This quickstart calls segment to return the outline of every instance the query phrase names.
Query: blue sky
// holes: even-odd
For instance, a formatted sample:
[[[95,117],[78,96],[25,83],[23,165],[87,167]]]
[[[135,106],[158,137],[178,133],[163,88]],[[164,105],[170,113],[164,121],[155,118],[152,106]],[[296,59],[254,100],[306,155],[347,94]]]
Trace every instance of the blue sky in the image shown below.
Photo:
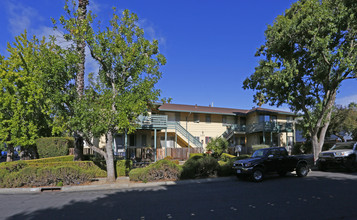
[[[149,39],[158,39],[160,51],[167,59],[167,64],[162,68],[163,76],[157,86],[162,92],[162,97],[173,97],[173,103],[182,104],[196,104],[206,106],[212,103],[216,107],[227,107],[249,109],[256,105],[252,102],[254,91],[241,89],[244,79],[253,73],[259,59],[253,56],[257,48],[264,43],[264,32],[268,24],[272,24],[275,18],[283,13],[296,0],[223,0],[182,0],[178,1],[158,0],[90,0],[90,9],[97,14],[99,20],[106,21],[111,17],[113,5],[119,9],[128,9],[138,15],[140,25]],[[6,44],[12,40],[25,29],[32,35],[45,36],[52,34],[51,16],[56,19],[63,13],[64,0],[0,0],[0,24],[1,28],[0,43],[0,54],[6,54]],[[344,82],[337,97],[337,103],[345,105],[353,101],[357,103],[356,79]],[[97,67],[91,60],[86,66],[86,71],[96,71]],[[280,109],[286,110],[288,106],[284,106]],[[275,108],[267,105],[262,107]]]

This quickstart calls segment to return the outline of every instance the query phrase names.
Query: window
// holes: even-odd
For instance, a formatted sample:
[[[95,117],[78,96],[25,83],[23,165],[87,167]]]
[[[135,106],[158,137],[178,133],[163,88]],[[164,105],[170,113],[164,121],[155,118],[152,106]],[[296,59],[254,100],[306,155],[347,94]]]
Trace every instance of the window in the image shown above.
[[[293,117],[291,116],[287,116],[286,118],[287,122],[293,122]]]
[[[260,122],[265,122],[270,121],[270,116],[268,115],[259,115],[259,122],[262,123]]]
[[[223,126],[225,124],[227,124],[227,116],[223,115],[222,118],[222,122]]]
[[[146,146],[147,144],[147,138],[145,134],[143,135],[142,136],[142,146]]]
[[[129,135],[129,146],[135,146],[136,144],[136,135]]]
[[[195,113],[194,116],[194,121],[195,123],[199,123],[200,122],[199,115],[200,114]]]
[[[205,142],[207,145],[210,141],[211,139],[211,137],[206,136],[205,138]]]
[[[240,120],[240,125],[246,125],[246,118],[241,117]]]
[[[181,121],[180,112],[176,112],[175,115],[175,120],[176,122],[180,122]]]
[[[211,123],[211,115],[206,115],[206,123]]]

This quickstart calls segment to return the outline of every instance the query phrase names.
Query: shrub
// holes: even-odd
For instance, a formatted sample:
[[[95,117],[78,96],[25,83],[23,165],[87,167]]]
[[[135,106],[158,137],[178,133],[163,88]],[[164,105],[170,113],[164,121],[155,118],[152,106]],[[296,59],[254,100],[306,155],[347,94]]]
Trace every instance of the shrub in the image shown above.
[[[40,158],[44,158],[68,155],[69,149],[74,147],[74,138],[68,137],[48,137],[44,138],[40,138],[36,140],[36,144],[38,153]]]
[[[181,174],[181,179],[200,178],[205,177],[216,176],[219,169],[219,165],[216,159],[210,156],[204,156],[202,157],[193,157],[186,161],[184,165],[183,166],[183,170]]]
[[[161,160],[144,168],[138,168],[131,170],[129,174],[130,180],[135,181],[140,181],[147,182],[161,180],[178,180],[181,172],[181,167],[171,161],[167,160]]]
[[[232,160],[232,159],[236,159],[237,157],[233,155],[225,153],[222,153],[221,158],[220,156],[220,160],[221,160],[226,162]]]
[[[207,155],[203,153],[190,153],[189,156],[189,158],[196,157],[202,157]]]
[[[258,145],[252,145],[252,149],[253,153],[258,150],[261,149],[268,148],[271,146],[267,145],[260,144]]]
[[[172,159],[174,158],[170,156],[168,156],[164,158],[164,160],[168,160],[178,165],[179,165],[179,160]]]
[[[95,165],[93,161],[73,161],[73,156],[67,156],[69,157],[51,158],[27,161],[17,161],[0,164],[0,187],[10,187],[33,186],[39,186],[50,185],[54,186],[62,182],[63,185],[76,184],[88,181],[94,177],[106,177],[106,171],[101,169]],[[68,160],[72,158],[72,160]]]
[[[84,183],[90,181],[94,177],[92,173],[78,167],[72,166],[62,166],[58,167],[42,167],[44,168],[36,167],[27,167],[17,172],[11,173],[3,178],[0,182],[0,187],[14,187],[31,186],[29,187],[38,186],[55,186],[59,184],[65,185],[78,184]]]
[[[225,138],[219,137],[215,138],[214,138],[207,144],[206,149],[209,151],[213,151],[212,155],[217,158],[221,156],[221,154],[227,152],[228,147],[229,143],[228,142]]]
[[[133,162],[130,160],[117,160],[119,161],[115,161],[116,165],[116,175],[119,176],[128,176],[130,171],[131,170],[133,166]]]
[[[228,162],[223,161],[219,161],[220,169],[218,171],[218,175],[221,176],[230,176],[234,174],[233,165],[234,160],[230,160],[232,161],[226,161]]]

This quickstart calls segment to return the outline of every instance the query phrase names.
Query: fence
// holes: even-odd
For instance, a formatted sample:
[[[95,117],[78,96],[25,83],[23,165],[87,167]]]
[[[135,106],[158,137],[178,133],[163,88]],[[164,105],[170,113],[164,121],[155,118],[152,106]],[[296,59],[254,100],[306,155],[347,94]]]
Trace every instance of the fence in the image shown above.
[[[167,154],[166,156],[170,156],[174,159],[179,160],[187,160],[189,157],[188,152],[188,148],[167,148]],[[159,160],[165,158],[165,150],[164,148],[160,149],[157,149],[157,160]],[[190,148],[190,154],[193,153],[202,153],[204,149],[200,148]]]

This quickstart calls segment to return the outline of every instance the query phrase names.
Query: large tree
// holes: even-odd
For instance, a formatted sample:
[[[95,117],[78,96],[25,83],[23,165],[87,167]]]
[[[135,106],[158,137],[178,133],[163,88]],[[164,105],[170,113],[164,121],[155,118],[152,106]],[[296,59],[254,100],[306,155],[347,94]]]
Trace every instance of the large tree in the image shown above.
[[[334,135],[338,137],[343,141],[345,141],[344,137],[347,134],[352,136],[357,129],[357,104],[351,102],[348,106],[336,105],[333,107],[331,118],[330,125],[327,131],[327,135]]]
[[[44,136],[51,136],[52,132],[57,130],[53,128],[55,117],[53,114],[56,110],[56,102],[61,103],[67,96],[59,92],[66,87],[72,78],[73,71],[68,62],[76,60],[70,51],[64,50],[55,44],[55,40],[53,37],[46,42],[44,37],[41,41],[34,37],[28,40],[26,32],[15,38],[15,42],[8,45],[7,50],[9,54],[7,57],[0,56],[0,86],[1,90],[0,97],[0,143],[7,143],[8,151],[8,155],[7,162],[12,160],[13,147],[19,145],[23,147],[35,144],[35,139]]]
[[[91,75],[90,80],[90,85],[87,86],[84,96],[76,103],[76,113],[73,122],[75,128],[82,131],[86,141],[93,150],[101,155],[105,158],[107,167],[107,180],[110,182],[115,181],[114,163],[113,156],[113,137],[118,132],[133,132],[137,127],[136,123],[139,115],[145,113],[150,102],[157,99],[159,95],[159,90],[155,89],[155,85],[161,77],[161,73],[158,68],[165,63],[165,58],[158,52],[158,41],[155,40],[151,41],[145,39],[143,30],[137,25],[138,19],[136,15],[124,9],[122,16],[118,15],[114,9],[113,17],[110,21],[110,26],[98,31],[93,30],[86,37],[92,57],[98,62],[100,67],[99,73]],[[93,144],[93,138],[101,136],[105,134],[107,143],[105,149],[100,149]]]
[[[85,55],[86,41],[87,33],[90,28],[90,25],[92,21],[91,13],[87,13],[87,7],[89,4],[89,0],[78,0],[78,4],[73,0],[69,4],[69,0],[66,1],[64,9],[67,16],[61,16],[59,20],[63,28],[64,33],[63,34],[64,38],[69,42],[68,48],[71,48],[73,52],[75,52],[78,57],[77,68],[75,76],[75,82],[76,94],[75,99],[81,99],[84,94],[85,80],[85,69],[86,53]],[[67,124],[76,139],[74,153],[74,160],[83,160],[83,136],[82,132],[78,130],[74,130]],[[73,105],[75,103],[73,99],[68,106],[67,111],[62,114],[63,118],[69,118],[74,117],[74,109]],[[56,29],[57,29],[56,20],[52,19]]]
[[[356,78],[357,47],[357,2],[353,0],[302,0],[295,3],[282,15],[277,17],[273,24],[265,31],[266,42],[258,50],[256,55],[262,57],[253,75],[245,80],[243,88],[257,90],[253,100],[259,104],[266,103],[279,106],[287,103],[292,111],[303,113],[304,124],[312,140],[315,160],[322,148],[326,132],[330,122],[331,112],[339,88],[344,80]]]

